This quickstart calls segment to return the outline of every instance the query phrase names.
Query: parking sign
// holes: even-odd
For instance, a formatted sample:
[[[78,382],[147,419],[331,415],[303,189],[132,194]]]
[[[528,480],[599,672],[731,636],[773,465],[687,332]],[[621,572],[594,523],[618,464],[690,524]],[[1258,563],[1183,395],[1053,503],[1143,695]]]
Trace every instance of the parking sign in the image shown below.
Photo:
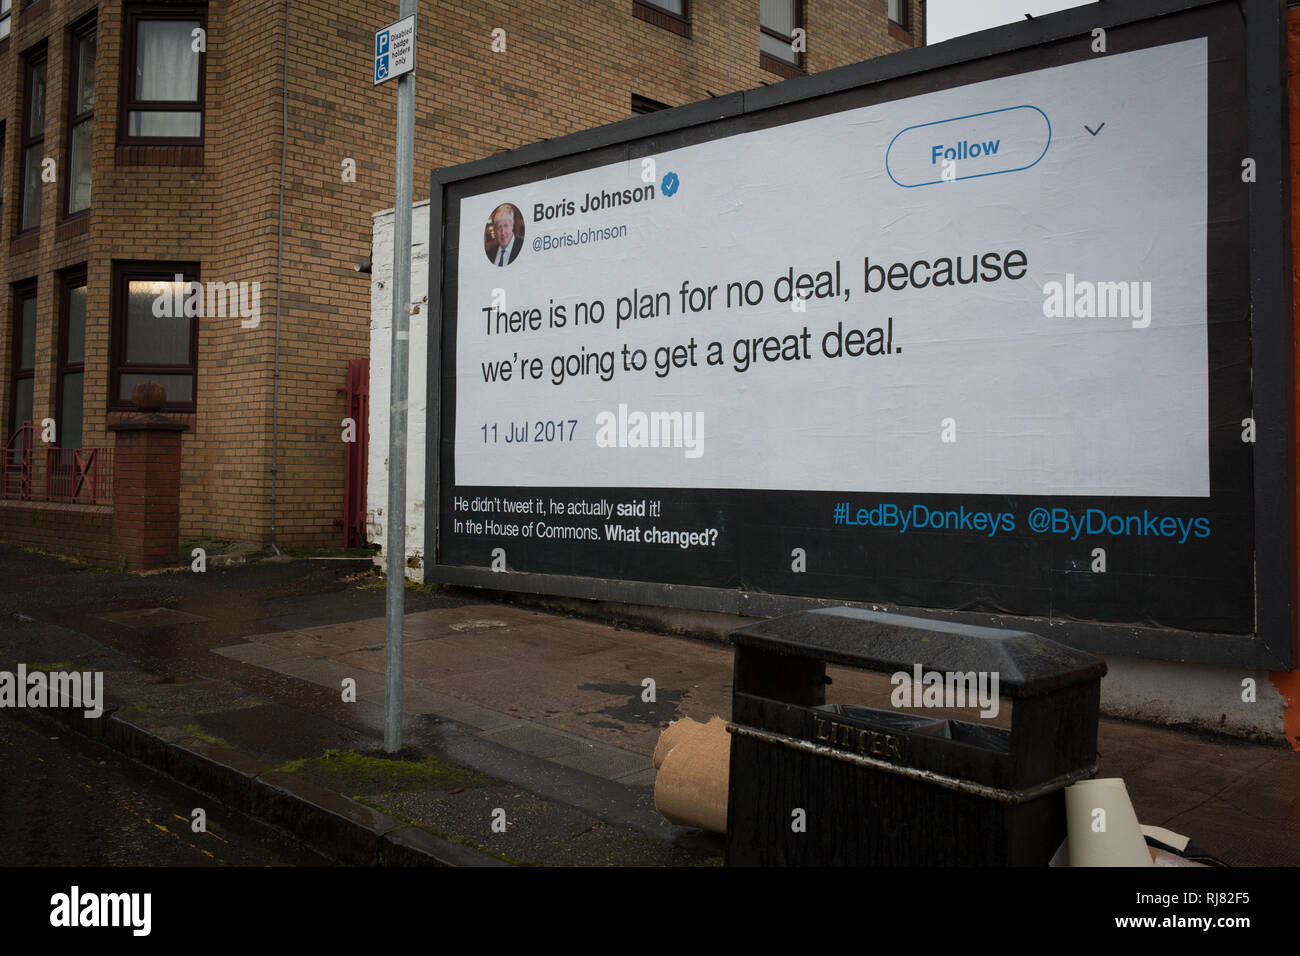
[[[391,79],[413,71],[415,66],[415,16],[410,16],[380,30],[375,35],[374,68],[374,84],[378,85]]]

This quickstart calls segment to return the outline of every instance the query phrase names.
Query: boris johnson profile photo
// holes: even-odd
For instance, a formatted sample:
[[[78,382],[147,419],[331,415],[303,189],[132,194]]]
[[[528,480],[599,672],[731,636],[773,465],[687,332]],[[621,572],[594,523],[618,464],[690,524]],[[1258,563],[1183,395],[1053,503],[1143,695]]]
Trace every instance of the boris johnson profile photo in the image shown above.
[[[485,230],[485,251],[490,262],[495,266],[504,267],[515,260],[523,246],[524,236],[524,221],[520,210],[512,204],[504,203],[494,209]]]

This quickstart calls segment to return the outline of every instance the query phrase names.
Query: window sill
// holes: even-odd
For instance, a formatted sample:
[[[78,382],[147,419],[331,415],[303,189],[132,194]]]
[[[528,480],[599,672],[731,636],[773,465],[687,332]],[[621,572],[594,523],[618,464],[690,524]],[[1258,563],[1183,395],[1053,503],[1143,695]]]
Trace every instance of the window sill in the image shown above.
[[[766,53],[760,53],[760,67],[765,70],[787,79],[797,78],[806,75],[805,71],[794,64],[781,60]]]
[[[195,434],[197,430],[198,419],[196,410],[177,411],[164,407],[159,413],[181,427],[180,431],[183,443],[189,442],[188,436]],[[111,426],[127,424],[138,419],[143,414],[132,406],[128,409],[117,409],[110,407],[105,415],[105,427],[111,444],[115,433]]]
[[[63,241],[88,233],[89,223],[89,209],[77,213],[61,222],[56,226],[55,237],[56,242]]]
[[[106,426],[128,423],[139,417],[142,413],[129,403],[125,405],[110,405],[107,410],[106,419]],[[175,408],[165,404],[159,413],[172,418],[179,423],[189,426],[191,432],[196,424],[197,409],[192,404],[184,408]]]
[[[905,43],[910,46],[914,46],[916,41],[912,34],[908,30],[891,20],[887,24],[890,38],[899,42]]]
[[[116,146],[115,165],[120,166],[194,166],[203,167],[203,145],[133,145],[120,143]]]
[[[40,240],[40,236],[39,231],[35,231],[20,236],[11,241],[9,253],[13,257],[33,250],[39,248]]]
[[[689,22],[680,17],[663,10],[651,7],[633,0],[633,16],[648,23],[665,29],[687,39],[691,37]]]

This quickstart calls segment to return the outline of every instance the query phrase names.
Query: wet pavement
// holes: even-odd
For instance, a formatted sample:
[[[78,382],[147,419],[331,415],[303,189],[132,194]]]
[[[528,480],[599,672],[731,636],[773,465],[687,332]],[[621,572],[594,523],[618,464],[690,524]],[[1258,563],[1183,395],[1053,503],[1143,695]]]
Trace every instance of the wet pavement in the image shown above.
[[[298,775],[408,824],[487,851],[499,860],[546,864],[717,864],[722,857],[722,838],[666,824],[653,808],[651,755],[660,731],[670,720],[729,715],[732,650],[719,643],[643,632],[492,602],[477,592],[408,588],[404,678],[405,740],[425,755],[481,775],[468,782],[437,774],[408,789],[393,786],[403,768],[378,761],[342,780],[331,755],[354,754],[382,743],[383,591],[377,577],[340,563],[298,561],[135,577],[65,568],[52,560],[0,547],[0,659],[105,668],[107,689],[125,720],[251,761],[249,774]],[[1300,866],[1300,756],[1289,749],[1103,718],[1099,729],[1100,776],[1123,776],[1140,821],[1181,831],[1225,863]],[[888,697],[887,677],[835,673],[834,695],[869,706]]]
[[[357,751],[382,744],[382,678],[354,666],[338,665],[357,681],[358,700],[345,703],[338,678],[326,681],[329,691],[301,676],[320,662],[296,653],[245,654],[213,653],[244,637],[314,626],[347,627],[383,614],[382,580],[336,562],[265,563],[191,574],[184,572],[135,577],[72,569],[51,559],[0,547],[0,667],[19,660],[39,669],[104,669],[106,693],[122,718],[151,732],[175,735],[184,745],[245,754],[269,780],[297,763],[344,751]],[[385,786],[356,786],[343,795],[367,805],[388,808],[397,819],[475,846],[510,862],[662,865],[721,862],[721,840],[667,825],[654,811],[649,786],[619,786],[512,749],[506,743],[475,739],[472,728],[433,714],[412,688],[408,695],[407,742],[488,772],[493,804],[521,808],[498,834],[477,808],[484,798],[478,787],[460,788],[453,795],[429,789],[394,797]],[[415,616],[432,608],[448,611],[470,604],[469,598],[410,589],[406,606]],[[297,664],[277,671],[259,665],[289,657]],[[489,839],[477,840],[486,822]],[[267,650],[251,642],[235,646]]]

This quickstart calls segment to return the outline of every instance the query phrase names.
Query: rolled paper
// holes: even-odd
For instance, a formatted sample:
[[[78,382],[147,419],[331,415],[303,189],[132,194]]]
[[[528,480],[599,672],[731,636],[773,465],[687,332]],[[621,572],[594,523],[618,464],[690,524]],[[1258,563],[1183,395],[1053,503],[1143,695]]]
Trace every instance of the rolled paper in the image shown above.
[[[663,731],[654,751],[653,763],[656,769],[660,768],[669,751],[679,743],[708,728],[710,733],[725,733],[725,720],[715,715],[706,723],[701,723],[690,718],[686,718],[672,723]]]
[[[662,733],[656,745],[653,758],[654,768],[659,769],[670,750],[678,743],[699,732],[705,725],[690,718],[684,718],[670,724]]]
[[[655,807],[671,823],[695,827],[721,834],[726,833],[730,747],[730,737],[725,728],[725,722],[717,718],[691,736],[672,747],[659,770],[655,785]]]
[[[1116,866],[1151,867],[1153,860],[1124,783],[1121,778],[1106,778],[1079,782],[1065,789],[1070,866],[1075,867]]]

